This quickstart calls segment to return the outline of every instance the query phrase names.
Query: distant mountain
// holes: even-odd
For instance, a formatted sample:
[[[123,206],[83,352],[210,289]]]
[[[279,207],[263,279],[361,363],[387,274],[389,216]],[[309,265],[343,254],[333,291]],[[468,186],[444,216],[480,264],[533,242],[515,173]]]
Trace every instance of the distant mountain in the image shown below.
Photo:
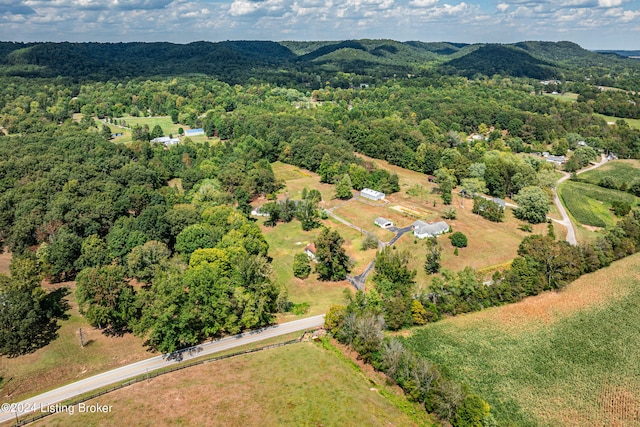
[[[478,74],[490,76],[495,74],[519,77],[528,77],[538,79],[546,79],[554,77],[558,74],[558,70],[552,62],[536,58],[524,50],[518,47],[507,45],[488,44],[479,47],[467,54],[445,63],[441,69],[447,72],[472,77]]]
[[[106,80],[114,78],[157,77],[190,74],[204,74],[234,84],[254,79],[278,84],[284,83],[308,84],[313,81],[314,87],[332,79],[340,72],[354,74],[373,79],[441,72],[469,76],[497,74],[542,79],[564,76],[584,76],[583,68],[594,67],[606,70],[616,66],[618,70],[640,66],[640,62],[629,59],[615,52],[594,52],[586,50],[573,42],[551,42],[529,41],[512,44],[478,44],[360,39],[339,41],[284,42],[254,41],[197,42],[186,44],[160,43],[24,43],[0,42],[0,75],[32,77],[67,77],[79,80]]]
[[[408,41],[404,44],[423,51],[430,52],[441,55],[450,55],[455,53],[459,50],[469,45],[464,43],[435,42]]]
[[[623,57],[629,57],[640,58],[640,50],[596,50],[595,52],[602,54],[612,54],[617,55]]]

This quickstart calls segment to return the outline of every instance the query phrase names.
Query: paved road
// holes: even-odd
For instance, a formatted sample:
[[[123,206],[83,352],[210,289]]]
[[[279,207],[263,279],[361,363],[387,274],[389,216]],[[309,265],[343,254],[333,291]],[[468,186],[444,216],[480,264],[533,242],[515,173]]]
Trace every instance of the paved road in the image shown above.
[[[91,391],[175,364],[178,359],[183,361],[218,352],[270,338],[295,332],[312,329],[323,325],[324,315],[316,316],[276,325],[202,344],[182,352],[178,358],[165,355],[154,357],[105,372],[67,385],[36,396],[18,403],[18,416],[28,412],[35,411],[40,412],[41,408],[61,402]],[[13,412],[0,411],[0,423],[7,421],[14,420],[17,415]]]
[[[557,187],[563,182],[570,178],[570,174],[563,171],[563,175],[557,182],[554,191],[554,202],[558,209],[562,217],[562,220],[552,219],[556,222],[566,227],[567,229],[567,234],[566,241],[573,245],[577,245],[577,241],[573,224],[557,193]],[[607,158],[603,153],[601,160],[596,164],[576,172],[579,174],[592,170],[601,166],[607,162]]]

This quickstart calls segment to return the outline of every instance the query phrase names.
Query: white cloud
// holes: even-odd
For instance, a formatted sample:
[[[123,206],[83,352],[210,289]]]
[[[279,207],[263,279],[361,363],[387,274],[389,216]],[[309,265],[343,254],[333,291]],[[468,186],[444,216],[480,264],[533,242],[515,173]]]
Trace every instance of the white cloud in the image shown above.
[[[24,3],[34,8],[67,8],[90,9],[104,9],[127,10],[151,10],[164,8],[174,0],[26,0]]]
[[[430,7],[434,6],[438,4],[439,0],[411,0],[410,3],[412,6],[419,7]]]
[[[509,10],[510,5],[505,3],[499,3],[496,7],[497,10],[501,12],[505,12],[508,8]]]
[[[598,0],[598,6],[604,8],[609,8],[621,6],[624,2],[621,0]]]

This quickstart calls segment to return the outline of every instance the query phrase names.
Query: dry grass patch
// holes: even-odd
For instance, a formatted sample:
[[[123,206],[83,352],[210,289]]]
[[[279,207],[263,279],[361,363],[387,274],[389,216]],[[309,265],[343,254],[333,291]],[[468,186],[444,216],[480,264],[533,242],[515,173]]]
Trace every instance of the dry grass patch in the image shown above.
[[[333,185],[320,182],[320,176],[312,172],[301,169],[295,166],[279,162],[276,162],[271,164],[276,178],[285,181],[285,186],[278,198],[283,199],[287,197],[291,199],[302,199],[302,190],[305,188],[319,190],[322,196],[322,200],[320,207],[328,209],[342,202],[342,200],[334,199],[335,191],[335,186]]]
[[[10,274],[10,266],[12,258],[12,254],[9,252],[4,252],[0,253],[0,274],[6,274],[8,277]]]
[[[331,352],[311,343],[302,343],[205,364],[155,378],[114,392],[89,402],[112,406],[111,414],[60,414],[48,418],[38,425],[59,426],[125,425],[146,426],[184,425],[203,426],[317,426],[321,425],[362,426],[412,426],[416,424],[385,397],[351,366]],[[427,415],[421,416],[426,426]]]

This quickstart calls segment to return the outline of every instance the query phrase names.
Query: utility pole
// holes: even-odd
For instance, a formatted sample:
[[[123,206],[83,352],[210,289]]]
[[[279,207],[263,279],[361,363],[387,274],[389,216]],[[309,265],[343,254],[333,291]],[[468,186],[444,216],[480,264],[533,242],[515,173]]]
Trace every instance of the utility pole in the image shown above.
[[[84,339],[83,334],[81,326],[79,329],[79,336],[81,348],[84,348]]]

